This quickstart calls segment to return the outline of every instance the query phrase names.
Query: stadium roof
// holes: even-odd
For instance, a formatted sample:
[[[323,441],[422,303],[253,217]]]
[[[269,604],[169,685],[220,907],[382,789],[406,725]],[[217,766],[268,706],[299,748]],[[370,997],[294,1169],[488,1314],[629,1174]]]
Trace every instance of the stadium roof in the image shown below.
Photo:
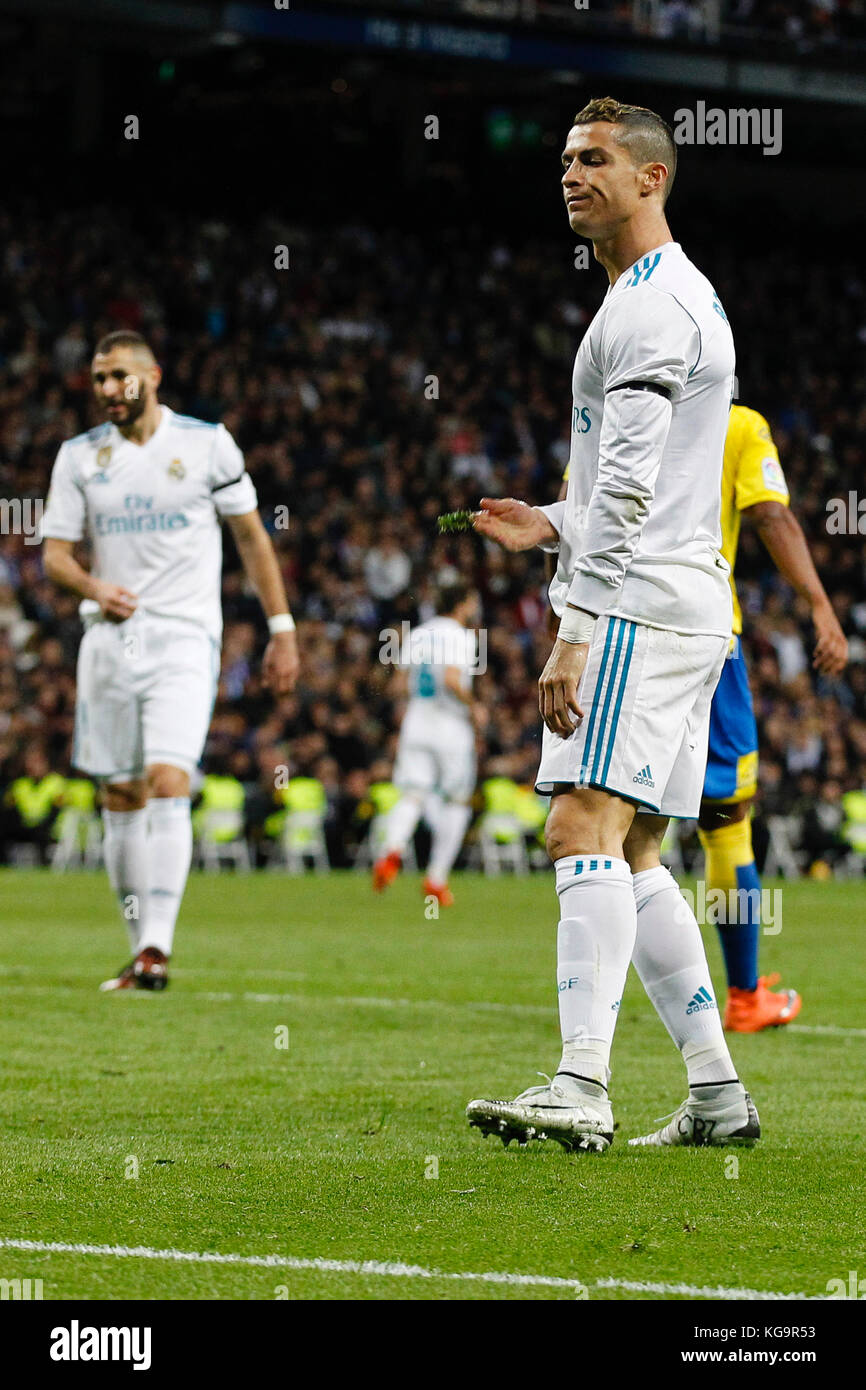
[[[332,45],[359,51],[417,54],[494,64],[609,76],[612,80],[635,79],[736,94],[866,105],[866,77],[852,69],[852,58],[866,64],[866,50],[848,43],[814,49],[768,38],[759,45],[741,30],[721,29],[718,43],[687,44],[648,37],[618,23],[603,4],[578,12],[568,5],[545,0],[422,0],[384,0],[373,8],[361,1],[291,0],[290,8],[248,3],[220,4],[207,0],[73,0],[0,0],[0,13],[19,23],[50,29],[56,26],[73,27],[76,37],[94,46],[141,45],[152,34],[154,43],[164,43],[168,34],[183,48],[238,47],[250,42]]]

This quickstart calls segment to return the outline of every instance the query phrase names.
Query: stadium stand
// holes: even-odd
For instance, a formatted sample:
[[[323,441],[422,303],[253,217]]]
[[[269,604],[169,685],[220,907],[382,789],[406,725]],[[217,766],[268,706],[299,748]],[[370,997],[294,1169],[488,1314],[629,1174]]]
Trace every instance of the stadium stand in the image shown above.
[[[350,866],[383,804],[401,709],[391,668],[378,661],[382,630],[432,615],[436,583],[458,572],[474,576],[483,596],[489,663],[476,685],[491,711],[479,772],[530,784],[538,759],[539,727],[534,684],[548,648],[542,559],[488,549],[475,537],[436,538],[436,513],[475,504],[481,492],[545,500],[555,496],[568,451],[568,382],[574,346],[601,292],[597,273],[563,281],[562,256],[546,242],[487,241],[461,229],[438,235],[435,249],[414,236],[350,225],[319,235],[299,230],[290,292],[277,271],[250,264],[247,246],[270,230],[173,217],[152,226],[109,207],[45,217],[34,205],[0,213],[3,300],[19,310],[0,314],[0,490],[5,499],[0,538],[0,770],[3,858],[23,842],[42,859],[54,853],[58,796],[70,767],[78,621],[75,601],[45,580],[36,538],[11,522],[11,508],[44,499],[58,444],[90,425],[89,349],[100,333],[126,324],[148,334],[166,371],[162,399],[189,414],[224,421],[245,452],[299,621],[305,668],[299,691],[274,706],[258,679],[265,632],[227,539],[224,583],[225,641],[219,690],[203,771],[243,789],[230,798],[258,865],[272,860],[287,806],[273,785],[276,764],[322,789],[303,812],[315,863]],[[866,562],[855,499],[863,475],[866,408],[862,406],[866,289],[861,264],[815,262],[807,278],[784,254],[739,264],[721,236],[709,234],[696,259],[710,271],[741,338],[740,399],[767,414],[821,575],[851,642],[851,666],[837,683],[814,678],[805,613],[745,527],[737,571],[763,755],[756,839],[762,854],[779,819],[800,866],[863,873],[862,798],[866,793]],[[850,509],[845,531],[827,529],[832,497]]]

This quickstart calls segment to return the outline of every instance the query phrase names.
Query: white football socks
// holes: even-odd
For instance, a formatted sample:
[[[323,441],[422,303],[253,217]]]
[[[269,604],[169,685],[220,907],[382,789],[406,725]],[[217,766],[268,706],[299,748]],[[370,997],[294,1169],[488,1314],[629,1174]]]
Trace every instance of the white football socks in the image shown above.
[[[437,886],[445,885],[454,862],[459,854],[471,816],[471,808],[463,803],[447,801],[438,809],[434,831],[431,851],[427,874],[428,879]]]
[[[110,883],[117,897],[127,930],[133,954],[137,954],[140,931],[148,901],[148,878],[149,864],[147,830],[147,810],[143,809],[122,812],[103,809],[102,816],[104,831],[103,853]]]
[[[611,1046],[636,933],[636,912],[631,870],[623,859],[603,854],[567,856],[556,861],[556,889],[560,902],[557,985],[563,1050],[558,1072],[608,1088]]]
[[[675,880],[666,867],[659,866],[634,874],[634,894],[637,911],[637,929],[633,962],[647,993],[686,1064],[690,1086],[704,1086],[734,1080],[738,1077],[724,1037],[722,1022],[712,988],[702,937],[696,918],[678,888]]]
[[[402,854],[414,833],[423,811],[423,802],[421,796],[408,792],[402,795],[400,800],[395,804],[388,816],[384,853],[397,853]]]
[[[189,797],[153,798],[148,802],[148,847],[150,879],[146,913],[139,939],[139,950],[154,946],[169,957],[172,949],[174,930],[190,867],[192,850],[192,832]]]

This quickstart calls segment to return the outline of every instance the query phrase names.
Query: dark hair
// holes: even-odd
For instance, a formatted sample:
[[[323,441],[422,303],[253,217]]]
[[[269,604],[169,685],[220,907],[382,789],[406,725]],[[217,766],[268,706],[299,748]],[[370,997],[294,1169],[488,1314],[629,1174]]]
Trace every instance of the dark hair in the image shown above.
[[[596,122],[604,122],[621,127],[617,142],[625,147],[636,165],[654,162],[664,163],[669,172],[662,192],[662,201],[666,202],[673,185],[677,164],[677,150],[672,129],[664,119],[648,108],[624,104],[611,97],[591,100],[574,118],[573,125],[584,125]]]
[[[123,329],[110,332],[101,338],[94,349],[94,356],[107,354],[116,347],[131,347],[145,352],[153,356],[150,346],[142,335],[132,330]]]
[[[462,580],[457,580],[444,584],[439,588],[438,607],[441,613],[445,615],[450,614],[471,595],[475,592],[474,586],[466,581]]]

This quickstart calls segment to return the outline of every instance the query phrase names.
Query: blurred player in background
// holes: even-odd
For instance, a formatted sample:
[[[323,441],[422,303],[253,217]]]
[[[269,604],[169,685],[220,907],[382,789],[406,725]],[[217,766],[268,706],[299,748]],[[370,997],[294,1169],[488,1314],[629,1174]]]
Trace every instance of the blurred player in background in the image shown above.
[[[220,520],[227,519],[245,570],[265,610],[272,635],[264,657],[263,677],[277,695],[293,689],[299,669],[297,642],[276,557],[257,510],[256,494],[239,449],[224,427],[178,415],[157,400],[161,372],[146,341],[135,332],[119,331],[100,340],[90,369],[96,403],[106,422],[62,444],[56,459],[43,524],[45,570],[52,580],[82,596],[80,611],[85,627],[78,658],[74,765],[103,783],[104,852],[107,870],[126,922],[134,959],[102,989],[165,988],[175,926],[191,861],[190,776],[203,751],[220,670],[222,542]],[[91,545],[91,570],[75,559],[75,545],[86,538]]]
[[[780,575],[808,602],[816,635],[813,664],[819,673],[833,677],[843,670],[847,660],[847,642],[812,561],[803,531],[789,508],[789,492],[767,421],[754,410],[733,404],[726,438],[722,482],[722,553],[731,567],[734,640],[712,701],[707,769],[699,820],[699,836],[705,852],[707,891],[723,889],[725,906],[716,908],[716,921],[724,956],[729,988],[723,1023],[731,1031],[751,1032],[788,1023],[800,1012],[801,998],[795,990],[773,991],[779,976],[758,977],[761,883],[753,857],[750,808],[758,785],[758,739],[746,665],[741,648],[742,616],[733,579],[741,517],[754,524]]]
[[[630,960],[686,1065],[689,1095],[666,1125],[630,1142],[657,1146],[752,1143],[760,1136],[759,1118],[731,1060],[713,992],[700,927],[659,856],[669,816],[698,816],[705,770],[710,704],[729,647],[732,618],[729,567],[719,551],[722,456],[734,378],[734,346],[728,319],[712,286],[674,242],[663,210],[678,162],[672,131],[655,113],[606,99],[592,102],[576,116],[563,153],[562,187],[571,230],[592,240],[596,258],[608,273],[609,289],[578,349],[573,370],[569,479],[565,501],[539,508],[511,499],[483,499],[474,527],[512,551],[536,545],[559,552],[550,600],[560,619],[557,638],[539,682],[544,744],[535,789],[552,797],[546,832],[560,906],[557,979],[563,1054],[553,1079],[508,1101],[477,1099],[466,1108],[470,1123],[505,1140],[552,1136],[568,1148],[605,1150],[615,1129],[609,1095],[611,1047]]]
[[[475,732],[484,726],[487,710],[472,698],[472,676],[478,669],[478,641],[474,630],[481,621],[481,605],[475,589],[459,583],[440,590],[441,614],[411,630],[403,664],[407,668],[409,700],[400,732],[393,782],[403,794],[389,815],[383,856],[373,865],[373,890],[383,891],[399,874],[403,854],[433,793],[441,799],[433,823],[433,841],[423,891],[445,907],[454,904],[447,878],[461,848],[471,816],[470,803],[476,780]]]

